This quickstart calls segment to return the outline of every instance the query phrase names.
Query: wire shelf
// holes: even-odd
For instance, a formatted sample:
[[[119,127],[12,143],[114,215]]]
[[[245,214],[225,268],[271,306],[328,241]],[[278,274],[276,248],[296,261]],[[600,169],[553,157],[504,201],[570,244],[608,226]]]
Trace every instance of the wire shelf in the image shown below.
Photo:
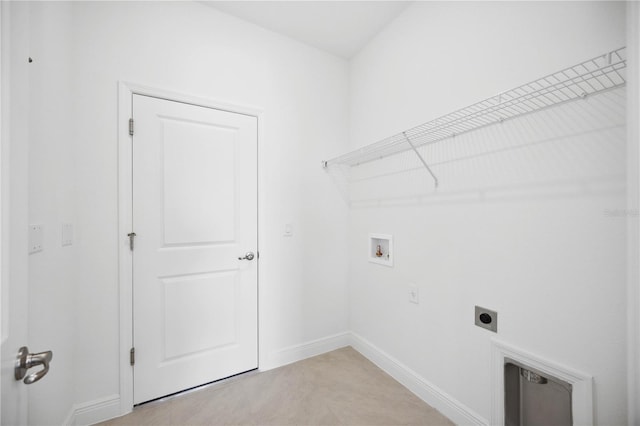
[[[583,99],[590,95],[625,85],[626,48],[623,47],[561,70],[440,117],[362,148],[322,162],[324,168],[334,165],[356,166],[407,151],[413,150],[434,179],[437,187],[438,180],[416,148],[507,120],[577,99]]]

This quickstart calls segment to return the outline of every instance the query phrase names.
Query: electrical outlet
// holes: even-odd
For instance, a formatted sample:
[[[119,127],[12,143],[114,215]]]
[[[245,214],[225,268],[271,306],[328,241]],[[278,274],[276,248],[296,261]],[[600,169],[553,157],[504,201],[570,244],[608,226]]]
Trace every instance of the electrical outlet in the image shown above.
[[[417,286],[412,283],[408,285],[408,294],[409,302],[416,304],[419,304],[419,290]]]
[[[493,332],[497,333],[497,329],[498,313],[494,311],[481,307],[475,305],[475,325]]]

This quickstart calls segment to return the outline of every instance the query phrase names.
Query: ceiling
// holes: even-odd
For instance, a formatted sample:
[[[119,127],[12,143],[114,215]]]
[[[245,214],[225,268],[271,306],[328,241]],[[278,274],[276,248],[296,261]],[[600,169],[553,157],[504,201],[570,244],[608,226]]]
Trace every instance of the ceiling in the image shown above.
[[[292,38],[343,58],[348,59],[355,55],[360,49],[408,6],[409,1],[204,1],[203,3],[229,14]]]

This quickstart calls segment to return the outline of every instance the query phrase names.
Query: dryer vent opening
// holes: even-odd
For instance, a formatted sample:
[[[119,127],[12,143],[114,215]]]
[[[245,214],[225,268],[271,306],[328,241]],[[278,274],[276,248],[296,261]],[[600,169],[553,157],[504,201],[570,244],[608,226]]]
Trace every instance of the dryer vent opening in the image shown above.
[[[506,358],[504,366],[505,400],[505,426],[569,426],[573,425],[572,412],[572,385],[555,377],[543,373],[527,366]]]

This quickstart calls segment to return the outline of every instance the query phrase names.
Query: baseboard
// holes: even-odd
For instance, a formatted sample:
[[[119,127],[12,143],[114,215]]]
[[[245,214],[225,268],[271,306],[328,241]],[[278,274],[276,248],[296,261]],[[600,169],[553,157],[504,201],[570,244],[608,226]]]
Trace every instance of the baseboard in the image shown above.
[[[110,396],[79,404],[73,406],[64,424],[66,426],[81,426],[90,425],[117,417],[121,415],[120,398],[119,394]]]
[[[75,410],[75,406],[72,406],[69,411],[65,419],[61,424],[63,425],[61,426],[70,426],[74,425]]]
[[[351,346],[406,387],[420,398],[457,424],[462,425],[488,425],[489,422],[394,358],[360,336],[355,333],[345,332],[285,348],[272,354],[269,358],[269,367],[260,369],[267,370],[299,361],[344,347]],[[64,424],[70,426],[82,426],[89,425],[121,416],[120,398],[118,394],[111,396],[80,404],[74,406]]]
[[[419,397],[458,425],[488,425],[489,421],[474,412],[460,402],[425,379],[400,362],[360,336],[355,333],[351,333],[351,346]]]
[[[297,345],[288,347],[274,353],[269,360],[270,362],[267,368],[261,367],[262,371],[275,368],[321,354],[350,345],[350,333],[345,332]],[[66,426],[81,426],[90,425],[117,417],[122,415],[121,408],[120,395],[113,395],[84,403],[74,405],[63,424]]]
[[[297,345],[285,348],[274,353],[269,356],[269,366],[261,366],[261,370],[266,370],[279,367],[311,357],[335,350],[350,345],[350,332],[345,332],[318,339]]]

